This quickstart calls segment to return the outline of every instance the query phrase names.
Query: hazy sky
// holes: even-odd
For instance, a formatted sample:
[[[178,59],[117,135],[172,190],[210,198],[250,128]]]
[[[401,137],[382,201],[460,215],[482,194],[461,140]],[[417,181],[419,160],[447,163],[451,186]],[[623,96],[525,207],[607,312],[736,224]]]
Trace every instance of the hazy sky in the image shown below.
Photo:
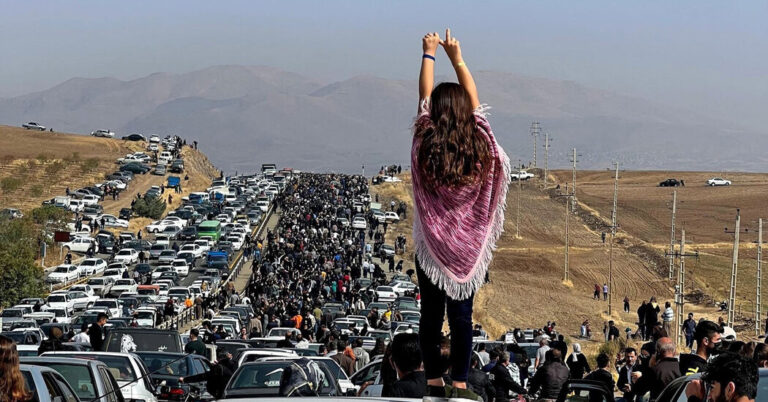
[[[391,78],[415,79],[420,58],[420,37],[427,31],[443,32],[448,25],[461,42],[467,64],[476,69],[507,71],[559,79],[565,79],[701,111],[759,130],[768,124],[768,1],[628,1],[394,1],[390,0],[320,1],[51,1],[3,0],[0,6],[0,97],[8,97],[48,88],[70,78],[111,76],[129,80],[155,72],[184,72],[221,64],[254,64],[269,65],[329,81],[366,73]],[[447,59],[438,59],[438,73],[447,71]]]

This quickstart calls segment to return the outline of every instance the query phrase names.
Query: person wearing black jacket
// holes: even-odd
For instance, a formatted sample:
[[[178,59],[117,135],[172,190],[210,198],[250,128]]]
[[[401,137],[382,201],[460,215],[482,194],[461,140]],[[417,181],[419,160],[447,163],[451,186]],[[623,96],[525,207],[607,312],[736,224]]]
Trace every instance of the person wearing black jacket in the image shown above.
[[[209,393],[217,399],[222,397],[226,385],[236,369],[235,364],[232,360],[232,356],[228,351],[220,350],[218,353],[218,362],[212,366],[210,371],[195,375],[179,378],[179,383],[193,383],[206,381],[206,388]]]
[[[585,373],[592,371],[585,356],[581,352],[581,346],[577,343],[573,343],[573,352],[567,359],[566,364],[570,370],[570,374],[571,378],[576,379],[582,379]]]
[[[676,345],[669,337],[662,337],[657,342],[656,364],[651,368],[651,377],[649,382],[651,395],[651,400],[655,400],[660,395],[662,390],[671,382],[675,379],[681,376],[679,362],[675,357],[676,351]]]
[[[108,318],[107,314],[103,313],[99,313],[97,316],[97,321],[91,325],[88,331],[90,343],[93,351],[104,351],[104,332],[103,327],[106,323]]]
[[[468,375],[468,387],[475,393],[483,399],[483,401],[488,402],[489,396],[493,396],[495,394],[495,390],[491,383],[488,375],[478,368],[481,364],[480,359],[476,356],[471,357],[470,369]]]
[[[495,401],[500,402],[509,401],[509,392],[512,391],[519,394],[526,394],[527,392],[523,387],[514,381],[507,367],[509,364],[509,356],[508,352],[502,352],[499,355],[497,364],[491,369],[489,377],[492,384],[495,390]]]
[[[598,368],[594,371],[588,374],[584,379],[598,382],[604,385],[605,389],[609,394],[613,394],[614,386],[614,381],[612,376],[608,369],[610,358],[606,353],[602,353],[598,355],[596,360]],[[590,401],[601,401],[603,397],[596,394],[596,393],[590,392]]]
[[[625,364],[619,371],[619,376],[617,386],[620,392],[623,392],[623,397],[626,401],[630,402],[634,401],[638,390],[632,379],[632,373],[637,372],[641,372],[642,368],[637,359],[637,351],[633,348],[630,347],[626,348],[624,353],[625,357]]]
[[[547,352],[545,364],[536,371],[536,373],[530,383],[530,387],[529,392],[532,394],[541,389],[539,399],[558,399],[561,391],[568,380],[570,375],[568,368],[562,362],[562,357],[559,349],[552,349]]]

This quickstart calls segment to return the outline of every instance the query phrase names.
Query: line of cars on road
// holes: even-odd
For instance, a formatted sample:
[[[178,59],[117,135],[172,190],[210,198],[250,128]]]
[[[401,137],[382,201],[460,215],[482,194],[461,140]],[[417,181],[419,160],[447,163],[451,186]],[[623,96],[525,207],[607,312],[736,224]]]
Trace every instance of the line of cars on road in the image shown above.
[[[732,183],[732,181],[719,177],[714,177],[706,180],[706,185],[711,187],[718,186],[730,186]],[[674,187],[685,186],[684,180],[680,180],[673,178],[669,178],[659,183],[658,187]]]

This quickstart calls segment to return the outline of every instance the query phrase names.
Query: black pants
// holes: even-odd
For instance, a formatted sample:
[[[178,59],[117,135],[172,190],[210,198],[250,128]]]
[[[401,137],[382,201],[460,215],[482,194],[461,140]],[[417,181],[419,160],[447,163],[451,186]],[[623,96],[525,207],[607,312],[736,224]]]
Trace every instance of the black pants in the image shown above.
[[[417,258],[416,267],[421,296],[421,314],[419,332],[419,339],[426,376],[427,380],[441,378],[445,367],[442,368],[440,348],[444,318],[447,306],[447,313],[451,335],[450,343],[451,351],[450,356],[451,372],[450,376],[453,381],[467,382],[469,366],[472,349],[472,316],[474,295],[464,300],[454,300],[446,296],[445,292],[432,283],[421,268]]]

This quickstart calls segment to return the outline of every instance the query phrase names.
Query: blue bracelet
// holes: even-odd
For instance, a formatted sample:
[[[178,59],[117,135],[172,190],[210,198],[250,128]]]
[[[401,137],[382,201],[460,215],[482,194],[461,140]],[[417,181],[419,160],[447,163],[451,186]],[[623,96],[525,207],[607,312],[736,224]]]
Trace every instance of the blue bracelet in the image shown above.
[[[431,61],[435,61],[435,57],[428,54],[423,54],[423,58],[427,58],[433,60]]]

